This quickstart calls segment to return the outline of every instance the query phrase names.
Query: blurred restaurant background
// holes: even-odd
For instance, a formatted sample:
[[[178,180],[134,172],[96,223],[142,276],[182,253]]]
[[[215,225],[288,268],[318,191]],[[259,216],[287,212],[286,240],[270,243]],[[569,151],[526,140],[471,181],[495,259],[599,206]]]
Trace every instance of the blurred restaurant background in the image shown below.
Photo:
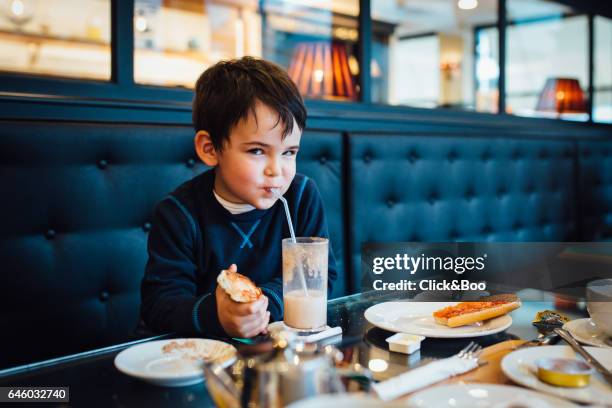
[[[186,101],[200,72],[219,60],[249,55],[270,59],[286,68],[306,98],[348,103],[368,103],[425,108],[449,108],[459,110],[608,123],[612,121],[612,23],[606,2],[585,2],[530,0],[259,0],[141,0],[113,2],[109,0],[2,0],[0,27],[0,66],[5,90],[106,98],[111,91],[113,99],[134,99]],[[175,92],[149,92],[152,88],[171,90]],[[15,74],[18,81],[8,79]]]

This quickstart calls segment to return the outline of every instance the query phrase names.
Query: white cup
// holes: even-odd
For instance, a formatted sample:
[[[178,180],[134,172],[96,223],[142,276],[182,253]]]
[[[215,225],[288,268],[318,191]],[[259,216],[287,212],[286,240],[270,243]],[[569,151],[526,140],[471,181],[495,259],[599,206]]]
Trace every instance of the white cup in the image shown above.
[[[597,327],[601,331],[609,336],[612,336],[612,278],[602,279],[589,282],[586,289],[587,307],[591,320]]]

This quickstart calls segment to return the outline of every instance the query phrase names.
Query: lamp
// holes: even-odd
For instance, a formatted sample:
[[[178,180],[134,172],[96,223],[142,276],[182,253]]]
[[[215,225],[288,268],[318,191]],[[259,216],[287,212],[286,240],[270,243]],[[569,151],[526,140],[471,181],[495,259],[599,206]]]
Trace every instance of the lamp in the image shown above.
[[[5,12],[6,16],[16,27],[16,31],[21,31],[22,27],[30,21],[33,17],[35,5],[29,0],[10,0],[6,6]]]
[[[308,97],[334,99],[344,99],[355,100],[357,96],[354,81],[349,68],[349,60],[344,44],[339,42],[322,42],[304,42],[297,45],[293,54],[288,71],[289,75],[296,84],[301,94]]]
[[[536,110],[544,112],[554,112],[558,114],[567,113],[586,113],[587,109],[584,94],[577,79],[571,78],[548,78],[539,97]]]

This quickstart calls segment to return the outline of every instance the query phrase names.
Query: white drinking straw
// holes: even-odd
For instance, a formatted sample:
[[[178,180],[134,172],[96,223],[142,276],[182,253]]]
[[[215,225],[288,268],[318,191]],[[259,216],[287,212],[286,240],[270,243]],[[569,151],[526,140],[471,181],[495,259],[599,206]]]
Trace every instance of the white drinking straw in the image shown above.
[[[288,204],[286,200],[282,195],[278,189],[274,188],[275,189],[270,189],[277,198],[280,199],[283,204],[286,215],[287,220],[292,242],[297,244],[296,236],[294,231],[290,214]],[[305,279],[304,273],[301,262],[297,262],[298,275],[299,275],[305,296],[308,296],[308,292]]]

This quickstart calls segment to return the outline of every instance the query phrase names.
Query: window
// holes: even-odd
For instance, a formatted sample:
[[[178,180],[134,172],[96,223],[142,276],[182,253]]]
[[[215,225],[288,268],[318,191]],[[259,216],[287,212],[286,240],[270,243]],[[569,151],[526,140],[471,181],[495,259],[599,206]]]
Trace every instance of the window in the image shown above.
[[[286,68],[302,93],[304,97],[337,100],[358,100],[357,19],[359,9],[357,0],[300,2],[292,0],[269,0],[261,2],[250,0],[136,0],[134,20],[135,40],[135,61],[134,74],[136,82],[143,84],[192,88],[200,74],[208,67],[220,60],[248,55],[266,58]]]
[[[506,103],[506,111],[517,115],[558,118],[574,120],[588,120],[586,97],[588,85],[588,18],[583,15],[574,15],[571,8],[553,2],[530,0],[508,0],[507,5],[509,24],[507,28]]]
[[[612,20],[607,18],[596,16],[594,20],[594,81],[593,85],[594,89],[593,120],[599,122],[605,122],[612,123]]]
[[[0,20],[0,70],[7,72],[101,80],[109,80],[111,75],[110,28],[110,0],[3,0],[0,4],[2,16]]]
[[[426,107],[438,107],[457,108],[493,112],[497,110],[498,53],[497,16],[497,0],[464,1],[445,0],[435,1],[386,1],[372,1],[372,25],[373,35],[371,68],[372,74],[372,102]]]
[[[136,83],[154,85],[193,88],[198,77],[208,67],[220,60],[238,57],[245,55],[261,56],[261,17],[257,13],[257,0],[136,0],[134,14],[134,36],[135,40],[134,63],[134,77]]]
[[[494,113],[498,112],[498,106],[499,92],[498,83],[500,71],[499,68],[499,34],[497,28],[488,27],[490,28],[477,28],[476,33],[475,72],[476,89],[475,98],[475,106],[477,111],[489,112]]]
[[[318,0],[307,2],[295,0],[271,0],[263,2],[264,33],[263,50],[264,58],[271,60],[286,68],[303,96],[309,98],[346,101],[359,101],[359,58],[357,49],[358,35],[358,19],[359,11],[358,0],[338,0],[330,1]]]

